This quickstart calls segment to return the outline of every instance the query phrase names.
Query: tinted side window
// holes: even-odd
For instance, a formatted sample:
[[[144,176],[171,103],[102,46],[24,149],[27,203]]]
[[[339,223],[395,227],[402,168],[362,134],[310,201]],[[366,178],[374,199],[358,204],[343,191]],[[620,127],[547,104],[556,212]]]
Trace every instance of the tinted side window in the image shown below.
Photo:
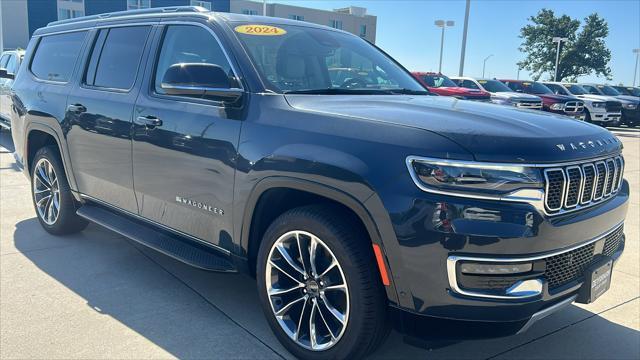
[[[15,75],[17,72],[17,58],[15,55],[11,55],[5,67],[8,73],[13,74]]]
[[[181,25],[168,26],[165,33],[156,69],[155,78],[155,92],[161,94],[165,94],[165,91],[160,86],[165,73],[170,66],[181,63],[205,63],[218,65],[228,74],[231,80],[231,84],[237,84],[231,67],[218,42],[210,32],[200,26]]]
[[[462,87],[463,87],[471,89],[479,89],[478,85],[474,82],[470,80],[464,80],[462,83]]]
[[[6,65],[9,59],[9,55],[5,55],[7,54],[3,55],[0,58],[0,68],[5,69],[6,67]]]
[[[78,32],[56,35],[46,36],[41,39],[38,45],[33,59],[31,63],[31,70],[34,75],[41,79],[64,82],[68,81],[73,71],[74,66],[82,45],[86,32]]]
[[[139,26],[135,27],[128,27],[105,29],[101,30],[94,45],[89,63],[88,72],[85,80],[85,84],[101,87],[119,89],[130,89],[135,81],[138,69],[150,29],[148,26]]]
[[[566,95],[566,92],[559,86],[555,84],[544,84],[548,87],[553,91],[553,93],[562,95]]]

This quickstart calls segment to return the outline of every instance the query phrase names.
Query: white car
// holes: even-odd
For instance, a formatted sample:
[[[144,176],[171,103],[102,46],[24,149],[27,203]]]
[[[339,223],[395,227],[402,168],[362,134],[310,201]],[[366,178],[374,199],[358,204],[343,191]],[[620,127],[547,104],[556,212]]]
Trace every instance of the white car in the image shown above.
[[[519,108],[541,110],[543,106],[542,99],[537,96],[529,94],[515,92],[500,81],[493,79],[477,79],[469,77],[451,77],[452,82],[453,81],[459,86],[471,89],[476,89],[483,90],[491,94],[491,102],[494,103],[504,105],[514,106]]]
[[[555,93],[561,95],[571,95],[580,98],[585,104],[586,121],[597,123],[604,126],[617,126],[620,122],[622,114],[622,103],[616,98],[609,96],[591,94],[579,84],[571,83],[549,82],[544,82],[544,84]]]
[[[24,56],[24,50],[12,50],[3,52],[0,58],[0,71],[5,73],[13,78],[0,78],[0,129],[5,128],[9,129],[11,125],[10,119],[11,115],[11,105],[10,90],[15,78]]]

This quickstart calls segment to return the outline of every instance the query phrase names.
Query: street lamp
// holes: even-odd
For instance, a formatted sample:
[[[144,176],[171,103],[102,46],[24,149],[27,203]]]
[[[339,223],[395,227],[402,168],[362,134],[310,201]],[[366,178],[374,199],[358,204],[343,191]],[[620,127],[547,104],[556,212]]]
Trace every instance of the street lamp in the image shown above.
[[[263,16],[267,16],[267,4],[266,0],[263,0]]]
[[[445,27],[450,27],[454,26],[454,21],[448,20],[447,21],[443,20],[436,20],[434,23],[436,26],[442,28],[441,37],[440,57],[439,64],[439,73],[441,73],[442,62],[443,52],[443,47],[444,37]]]
[[[485,76],[485,72],[486,62],[489,58],[493,56],[493,54],[491,54],[485,58],[483,62],[483,67],[482,78],[486,77]]]
[[[556,60],[555,67],[554,81],[557,81],[558,68],[559,60],[560,48],[561,42],[566,41],[564,42],[568,41],[568,38],[558,37],[553,37],[552,41],[558,43],[557,50]]]
[[[639,61],[640,55],[640,48],[636,48],[632,50],[636,55],[636,61],[634,71],[634,75],[632,87],[633,85],[635,88],[636,83],[636,79]]]

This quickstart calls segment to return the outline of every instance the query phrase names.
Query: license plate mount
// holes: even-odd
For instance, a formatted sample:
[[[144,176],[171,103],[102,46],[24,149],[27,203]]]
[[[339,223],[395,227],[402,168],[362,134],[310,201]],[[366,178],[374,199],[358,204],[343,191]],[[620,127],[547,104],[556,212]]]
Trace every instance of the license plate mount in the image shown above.
[[[608,257],[603,257],[602,259],[590,267],[585,272],[585,281],[581,288],[578,296],[575,302],[588,304],[593,302],[606,292],[610,288],[613,265],[613,260]]]

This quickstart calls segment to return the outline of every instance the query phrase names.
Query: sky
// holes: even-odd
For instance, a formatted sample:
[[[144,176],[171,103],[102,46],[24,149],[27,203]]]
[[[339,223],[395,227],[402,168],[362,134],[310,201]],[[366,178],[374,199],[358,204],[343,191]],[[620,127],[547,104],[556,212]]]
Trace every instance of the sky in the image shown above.
[[[484,57],[494,54],[487,60],[485,77],[517,78],[517,61],[525,57],[518,49],[522,41],[519,37],[520,29],[528,23],[528,18],[543,8],[552,9],[557,15],[564,14],[580,20],[595,12],[605,19],[610,27],[606,42],[612,54],[611,63],[612,81],[592,75],[579,78],[585,82],[602,82],[632,84],[636,59],[632,49],[640,47],[640,0],[550,0],[544,1],[522,0],[471,0],[464,76],[481,77]],[[329,10],[353,5],[367,8],[369,14],[377,16],[377,44],[411,71],[438,71],[440,43],[440,29],[433,24],[436,19],[455,20],[455,26],[446,29],[445,35],[442,73],[452,76],[458,74],[464,21],[465,1],[461,0],[438,1],[428,0],[267,0],[273,2]],[[527,70],[521,70],[520,79],[529,78]],[[636,84],[640,83],[640,69],[639,71]]]

